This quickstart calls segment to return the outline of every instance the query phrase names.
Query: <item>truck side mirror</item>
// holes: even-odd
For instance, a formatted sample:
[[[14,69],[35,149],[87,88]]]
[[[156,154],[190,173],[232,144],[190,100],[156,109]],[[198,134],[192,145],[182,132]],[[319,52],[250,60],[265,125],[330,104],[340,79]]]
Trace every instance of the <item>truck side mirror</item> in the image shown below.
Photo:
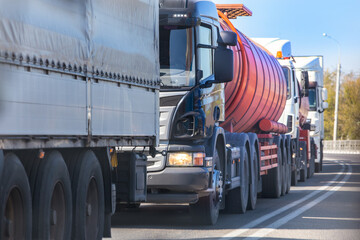
[[[302,71],[301,74],[301,83],[302,93],[301,91],[302,96],[307,97],[308,97],[309,93],[309,79],[308,72],[306,71]]]
[[[215,56],[214,54],[215,60],[214,59],[215,73],[215,79],[214,83],[222,83],[232,81],[233,77],[233,71],[234,73],[233,66],[233,51],[223,46],[219,46],[215,51]]]
[[[323,88],[322,91],[322,100],[325,101],[328,99],[328,93],[326,88]]]
[[[236,46],[237,42],[237,34],[231,31],[222,31],[221,33],[220,31],[220,36],[218,38],[218,43],[219,45],[228,46]]]
[[[328,102],[322,102],[322,107],[324,110],[328,108]]]

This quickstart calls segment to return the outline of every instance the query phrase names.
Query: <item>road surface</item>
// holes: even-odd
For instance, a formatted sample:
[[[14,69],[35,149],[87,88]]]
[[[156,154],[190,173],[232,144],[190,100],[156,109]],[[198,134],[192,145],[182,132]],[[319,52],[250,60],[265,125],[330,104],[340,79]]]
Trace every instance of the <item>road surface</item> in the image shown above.
[[[156,239],[160,240],[171,239],[211,239],[222,239],[226,240],[235,239],[246,239],[253,240],[262,238],[267,239],[349,239],[360,240],[360,155],[344,155],[326,154],[324,160],[324,168],[322,173],[315,174],[311,179],[292,188],[289,194],[278,199],[267,199],[259,198],[256,210],[247,212],[243,214],[228,214],[224,213],[220,215],[218,222],[215,226],[200,226],[193,223],[186,205],[177,206],[171,205],[143,205],[138,209],[131,209],[115,214],[112,219],[112,239]]]

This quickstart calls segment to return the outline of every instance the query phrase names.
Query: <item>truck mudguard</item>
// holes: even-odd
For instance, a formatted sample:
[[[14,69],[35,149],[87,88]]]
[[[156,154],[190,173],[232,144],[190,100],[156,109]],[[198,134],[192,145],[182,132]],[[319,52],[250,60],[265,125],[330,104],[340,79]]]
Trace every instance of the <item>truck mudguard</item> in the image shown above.
[[[1,179],[4,166],[4,155],[3,150],[0,150],[0,181],[1,183]]]
[[[226,155],[226,150],[225,152],[226,147],[225,142],[226,144],[225,137],[225,132],[223,128],[219,127],[215,127],[214,130],[212,137],[208,140],[206,145],[205,146],[205,150],[206,156],[213,156],[214,151],[216,147],[218,140],[220,140],[219,145],[220,143],[223,150],[223,155],[224,159],[222,160],[225,160],[227,156]]]

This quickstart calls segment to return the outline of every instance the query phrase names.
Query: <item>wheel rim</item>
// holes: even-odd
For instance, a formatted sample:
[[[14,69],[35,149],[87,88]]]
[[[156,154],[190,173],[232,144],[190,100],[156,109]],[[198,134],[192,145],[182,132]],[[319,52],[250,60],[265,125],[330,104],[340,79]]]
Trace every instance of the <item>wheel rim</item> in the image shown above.
[[[62,239],[64,238],[65,226],[65,216],[66,208],[63,185],[59,182],[58,181],[55,185],[51,201],[50,218],[50,238],[53,239]]]
[[[25,233],[24,218],[25,218],[23,202],[20,191],[16,188],[13,188],[10,193],[8,198],[6,202],[5,213],[4,218],[2,222],[2,234],[1,239],[11,240],[14,239],[25,239]]]
[[[88,188],[86,202],[86,212],[85,210],[86,218],[86,229],[85,233],[86,235],[86,239],[96,239],[98,234],[98,226],[99,206],[98,189],[96,181],[94,178],[91,178]]]

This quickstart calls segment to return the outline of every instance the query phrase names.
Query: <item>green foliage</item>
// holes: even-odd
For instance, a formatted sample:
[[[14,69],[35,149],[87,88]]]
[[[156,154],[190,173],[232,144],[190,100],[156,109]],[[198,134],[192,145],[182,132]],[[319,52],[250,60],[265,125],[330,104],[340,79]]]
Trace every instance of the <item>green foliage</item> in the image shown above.
[[[347,139],[351,140],[360,139],[360,76],[353,73],[343,75],[341,83],[339,100],[338,121],[338,130],[337,139]],[[324,74],[324,85],[328,91],[328,101],[329,107],[324,113],[325,139],[332,140],[333,136],[334,119],[335,101],[336,73],[336,71],[332,72],[326,71]]]
[[[335,99],[336,78],[336,72],[329,72],[328,70],[324,72],[324,87],[327,89],[328,93],[328,101],[327,99],[328,105],[328,109],[325,110],[324,115],[324,119],[325,139],[328,140],[332,140],[333,138],[334,119]]]

